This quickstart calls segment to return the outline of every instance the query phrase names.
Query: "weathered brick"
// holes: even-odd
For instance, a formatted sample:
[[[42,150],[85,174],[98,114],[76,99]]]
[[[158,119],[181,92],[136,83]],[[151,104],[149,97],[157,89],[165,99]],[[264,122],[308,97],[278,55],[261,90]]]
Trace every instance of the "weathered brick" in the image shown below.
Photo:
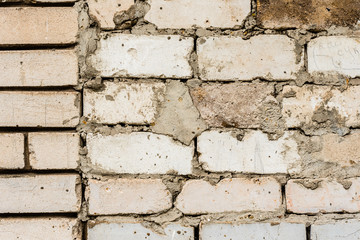
[[[202,84],[201,86],[191,90],[191,94],[195,105],[199,110],[202,118],[211,126],[218,127],[227,127],[229,126],[243,128],[259,128],[262,120],[262,111],[261,109],[267,97],[274,93],[274,87],[271,85],[260,83],[253,84],[243,83],[231,83],[227,84]]]
[[[0,51],[0,86],[10,87],[11,86],[55,86],[76,85],[78,77],[78,68],[77,57],[74,50],[23,50],[19,51]]]
[[[183,37],[175,35],[161,35],[155,36],[120,34],[114,34],[110,35],[106,34],[101,38],[98,49],[90,59],[93,67],[104,77],[112,77],[116,76],[127,77],[140,77],[179,78],[190,78],[192,75],[192,70],[189,61],[190,55],[193,49],[193,39],[188,37]]]
[[[29,133],[28,137],[29,145],[29,154],[30,166],[34,169],[73,169],[77,168],[79,159],[79,154],[80,138],[77,133],[49,132],[37,132],[33,133]]]
[[[89,13],[92,18],[98,23],[101,29],[106,29],[110,30],[115,28],[115,24],[113,20],[115,13],[125,11],[129,9],[134,3],[134,0],[100,0],[102,1],[96,0],[88,0],[87,3],[89,7]]]
[[[19,169],[24,167],[25,165],[24,154],[24,135],[20,133],[8,133],[10,134],[1,133],[0,136],[0,154],[1,152],[0,159],[0,169]]]
[[[350,26],[355,25],[360,17],[360,2],[356,0],[344,0],[340,1],[328,0],[315,1],[309,0],[257,0],[258,23],[261,27],[278,29],[285,28],[297,28],[320,29],[324,29],[331,26]]]
[[[7,127],[23,126],[26,127],[35,127],[39,126],[44,127],[75,127],[79,121],[79,109],[80,101],[78,92],[60,92],[48,91],[44,92],[22,91],[4,91],[0,93],[0,102],[2,103],[0,106],[0,126]]]
[[[78,175],[20,175],[16,176],[0,176],[0,199],[1,203],[0,208],[0,213],[40,213],[63,212],[78,212],[80,208],[81,194],[81,190],[80,179]]]
[[[101,215],[124,214],[132,213],[141,214],[148,214],[163,211],[169,209],[172,205],[172,197],[170,193],[166,188],[162,181],[158,179],[110,179],[103,181],[89,179],[88,186],[86,193],[89,205],[89,215]]]
[[[154,122],[159,102],[163,101],[165,90],[165,83],[133,83],[121,82],[119,83],[107,82],[103,84],[106,88],[102,91],[94,91],[90,89],[85,89],[84,94],[84,116],[88,118],[91,121],[95,121],[100,123],[113,124],[121,123],[136,124],[149,124]]]
[[[280,184],[274,178],[265,177],[263,178],[249,179],[241,178],[225,179],[219,182],[217,185],[213,186],[208,182],[203,180],[190,180],[186,182],[181,192],[177,198],[175,205],[180,211],[186,214],[199,214],[212,213],[231,212],[254,211],[275,211],[279,209],[282,201]]]
[[[191,174],[192,168],[191,162],[193,157],[194,145],[187,146],[175,141],[170,137],[153,133],[141,132],[134,132],[129,134],[121,134],[105,136],[98,134],[88,133],[87,139],[88,156],[92,164],[97,167],[111,172],[139,174],[143,173],[148,174],[165,174],[171,172],[175,172],[178,174]]]
[[[9,7],[5,8],[0,8],[0,23],[1,27],[0,32],[0,45],[31,44],[66,44],[75,43],[78,27],[76,10],[70,7]]]
[[[312,158],[326,162],[330,162],[335,163],[343,167],[350,167],[356,164],[360,164],[360,149],[355,143],[360,142],[360,130],[352,130],[351,133],[345,136],[340,136],[337,134],[327,134],[317,137],[315,141],[321,144],[321,150],[313,153]]]
[[[343,220],[339,221],[334,222],[336,223],[321,224],[317,224],[311,225],[311,239],[320,240],[351,240],[360,239],[360,224],[359,220]]]
[[[145,228],[142,222],[131,220],[127,220],[119,221],[109,218],[104,219],[90,220],[88,223],[88,235],[87,240],[94,240],[105,239],[109,240],[128,239],[142,239],[165,240],[194,240],[194,231],[192,227],[185,227],[179,224],[174,223],[164,226],[163,234],[158,233],[151,229]]]
[[[308,213],[331,212],[360,212],[360,205],[357,203],[360,199],[360,178],[353,178],[351,179],[346,179],[346,184],[339,183],[333,180],[321,179],[311,181],[301,180],[291,180],[287,183],[285,192],[286,194],[287,210],[296,213]]]
[[[80,225],[79,221],[76,219],[57,217],[50,217],[46,218],[4,218],[0,219],[0,239],[13,240],[46,240],[51,239],[74,240],[81,240],[81,236]]]
[[[360,76],[360,39],[340,36],[328,36],[326,37],[321,37],[314,39],[309,42],[307,51],[308,53],[308,71],[313,74],[315,73],[326,74],[341,74],[346,75],[350,77],[356,77]]]
[[[240,37],[219,36],[217,37],[202,37],[197,40],[197,50],[200,74],[200,78],[204,80],[251,80],[257,78],[263,78],[271,80],[295,79],[297,73],[303,65],[303,58],[297,60],[295,41],[285,36],[279,35],[261,35],[255,36],[248,40],[244,40]]]
[[[242,224],[217,223],[201,224],[200,231],[200,239],[205,240],[235,239],[238,240],[261,239],[267,239],[286,240],[290,239],[297,240],[306,240],[306,229],[304,224],[299,224],[283,222],[279,224],[264,223]]]
[[[360,86],[351,86],[343,91],[342,92],[338,89],[327,86],[322,86],[304,85],[303,87],[289,86],[284,86],[283,93],[284,97],[282,105],[283,105],[282,111],[285,121],[285,125],[290,128],[299,127],[303,126],[304,124],[309,125],[314,125],[314,123],[323,123],[327,121],[336,122],[347,127],[356,127],[360,126],[360,120],[359,116],[360,112],[360,103],[357,99],[360,93]]]
[[[238,140],[236,132],[208,131],[201,134],[198,138],[198,152],[200,153],[199,160],[203,168],[209,171],[218,172],[228,171],[233,172],[258,173],[262,174],[281,173],[287,173],[293,163],[301,159],[297,151],[297,142],[292,138],[293,132],[286,132],[282,137],[277,140],[269,140],[267,134],[257,131],[250,131],[246,133],[242,140]]]
[[[145,20],[157,25],[158,28],[191,28],[195,26],[206,28],[208,27],[231,28],[237,25],[241,25],[246,16],[248,15],[251,9],[250,1],[244,0],[230,0],[226,1],[210,0],[195,1],[189,0],[175,0],[171,1],[161,0],[149,0],[147,1],[150,5],[150,10],[145,16]]]

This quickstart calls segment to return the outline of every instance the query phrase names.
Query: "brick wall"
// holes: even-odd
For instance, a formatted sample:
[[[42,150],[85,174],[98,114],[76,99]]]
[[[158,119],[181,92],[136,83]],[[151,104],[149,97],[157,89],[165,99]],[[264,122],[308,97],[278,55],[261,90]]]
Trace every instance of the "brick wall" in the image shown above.
[[[266,239],[323,240],[360,240],[360,2],[353,0],[333,1],[285,0],[1,0],[0,8],[0,239],[42,240],[49,239],[74,240],[116,240],[120,239],[179,240],[230,240]]]

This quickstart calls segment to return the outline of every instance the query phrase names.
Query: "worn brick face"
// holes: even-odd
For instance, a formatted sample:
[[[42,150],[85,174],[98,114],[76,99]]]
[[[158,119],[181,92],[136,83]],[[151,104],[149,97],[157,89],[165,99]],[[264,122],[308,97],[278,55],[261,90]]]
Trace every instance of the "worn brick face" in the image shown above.
[[[79,111],[80,104],[79,99],[79,94],[76,92],[60,92],[50,91],[44,92],[22,91],[2,91],[0,94],[0,100],[2,103],[0,106],[0,126],[5,127],[13,127],[17,126],[32,127],[42,126],[43,127],[74,127],[78,124],[80,112]]]
[[[261,107],[267,97],[272,95],[274,91],[273,85],[260,83],[256,84],[238,83],[231,83],[229,84],[204,84],[199,87],[192,89],[191,93],[195,106],[199,109],[201,116],[210,126],[217,127],[227,127],[229,126],[243,128],[256,128],[260,126],[262,120],[262,112]]]
[[[160,179],[110,179],[103,181],[93,180],[89,180],[89,186],[86,194],[89,200],[89,215],[102,215],[125,214],[133,213],[140,214],[148,214],[160,212],[169,209],[172,205],[171,195],[170,193]]]
[[[188,180],[176,200],[175,205],[179,210],[186,214],[199,214],[212,213],[231,212],[254,211],[277,211],[281,204],[281,193],[280,184],[275,179],[270,178],[246,179],[236,178],[231,179],[224,179],[214,186],[212,186],[209,182],[202,180]]]
[[[16,169],[23,168],[25,165],[24,139],[25,139],[24,135],[21,133],[1,133],[0,136],[0,154],[1,152],[0,159],[0,169]]]
[[[64,175],[34,175],[0,176],[0,189],[1,193],[0,198],[1,204],[0,209],[0,213],[51,213],[74,212],[78,212],[80,208],[81,195],[80,180],[79,175],[68,174]]]
[[[360,178],[353,178],[351,179],[346,179],[342,184],[334,180],[320,179],[313,181],[309,180],[309,184],[305,183],[301,180],[291,180],[287,183],[285,191],[286,195],[287,210],[296,213],[317,213],[340,212],[347,212],[354,213],[360,211],[360,207],[358,203],[360,196]]]
[[[260,25],[266,28],[274,28],[278,29],[283,28],[299,28],[320,29],[324,29],[331,26],[354,26],[360,18],[360,3],[356,0],[345,0],[341,1],[333,0],[321,0],[317,1],[307,0],[257,0],[258,22]]]

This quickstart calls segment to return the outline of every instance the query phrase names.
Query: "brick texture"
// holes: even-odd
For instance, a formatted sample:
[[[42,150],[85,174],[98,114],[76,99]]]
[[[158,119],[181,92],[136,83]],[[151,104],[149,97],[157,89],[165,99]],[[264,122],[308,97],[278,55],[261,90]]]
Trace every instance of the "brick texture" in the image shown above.
[[[94,215],[104,215],[137,213],[138,214],[147,214],[160,212],[168,209],[172,206],[171,199],[171,195],[164,184],[160,180],[142,179],[110,179],[105,181],[89,180],[89,187],[86,194],[89,200],[89,214]],[[103,204],[112,202],[115,204]]]
[[[0,181],[0,189],[2,193],[0,199],[2,203],[0,207],[0,213],[29,213],[78,212],[80,208],[81,195],[80,180],[79,175],[36,175],[22,176],[1,176]]]
[[[77,56],[73,50],[25,50],[23,51],[4,51],[0,52],[0,86],[8,87],[37,86],[57,86],[76,85],[78,77]]]
[[[1,155],[0,160],[0,169],[16,169],[23,168],[25,165],[24,146],[24,135],[20,133],[13,133],[9,134],[1,133],[0,136],[0,143],[1,141],[0,148]]]
[[[78,15],[74,8],[66,7],[61,7],[57,8],[47,7],[42,8],[30,7],[13,7],[9,8],[0,8],[0,22],[1,26],[0,35],[0,45],[31,44],[71,44],[76,42],[76,37],[78,30],[77,15]]]

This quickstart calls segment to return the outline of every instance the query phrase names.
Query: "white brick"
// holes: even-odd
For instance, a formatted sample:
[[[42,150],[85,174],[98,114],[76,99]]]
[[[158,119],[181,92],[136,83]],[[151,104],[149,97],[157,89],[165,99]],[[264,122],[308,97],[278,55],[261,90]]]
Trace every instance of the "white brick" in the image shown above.
[[[129,134],[120,134],[105,136],[97,134],[88,133],[87,139],[88,156],[92,164],[105,170],[118,173],[145,174],[164,174],[175,171],[178,174],[190,174],[192,169],[191,161],[193,157],[194,145],[187,146],[175,141],[170,137],[153,133],[141,132],[134,132]]]
[[[200,0],[196,1],[190,0],[174,0],[170,1],[164,0],[147,0],[151,7],[144,19],[156,25],[159,28],[191,28],[195,26],[206,28],[210,27],[227,28],[231,28],[237,25],[241,25],[246,16],[248,15],[251,9],[250,1],[246,0]]]
[[[115,28],[115,25],[113,20],[115,13],[128,10],[134,3],[134,0],[88,0],[87,3],[89,7],[89,13],[92,18],[96,21],[97,21],[101,29],[106,29],[110,30]]]
[[[201,79],[206,80],[251,80],[257,78],[265,78],[271,80],[296,79],[296,74],[300,69],[303,64],[303,60],[297,63],[295,51],[295,41],[285,36],[277,35],[260,35],[255,36],[248,40],[244,40],[240,37],[219,36],[217,37],[202,37],[197,40],[197,50],[200,74]]]
[[[250,131],[245,134],[244,138],[240,141],[236,138],[236,132],[207,131],[201,134],[198,138],[198,150],[200,154],[199,160],[203,168],[209,171],[220,172],[224,171],[267,174],[276,173],[287,173],[293,163],[301,159],[297,151],[297,142],[291,138],[294,132],[286,132],[282,137],[277,140],[269,140],[267,134],[257,131]]]
[[[80,225],[77,219],[64,218],[56,217],[50,217],[48,218],[6,218],[0,219],[0,239],[13,240],[47,240],[51,239],[72,240],[81,240]]]
[[[19,169],[24,167],[25,165],[24,154],[24,135],[20,133],[11,133],[7,134],[3,133],[0,136],[0,169]]]
[[[289,95],[289,97],[284,97],[283,102],[282,113],[284,117],[286,126],[290,128],[300,127],[305,124],[312,124],[314,114],[322,109],[329,111],[329,112],[333,111],[340,117],[344,119],[346,127],[356,127],[360,126],[360,103],[357,98],[360,94],[360,86],[351,86],[343,91],[342,92],[329,86],[318,86],[306,85],[302,87],[290,86],[284,86],[283,92],[284,96]]]
[[[98,240],[102,239],[111,240],[117,240],[121,239],[134,240],[146,239],[157,240],[194,240],[194,231],[192,227],[185,227],[178,224],[171,224],[164,226],[163,233],[164,234],[160,234],[150,229],[144,227],[141,222],[131,221],[126,222],[116,221],[110,219],[106,219],[103,221],[92,221],[94,220],[88,222],[88,235],[87,240]]]
[[[343,221],[338,221],[335,223],[317,225],[317,224],[311,226],[311,239],[318,240],[351,240],[360,239],[360,224],[359,220],[341,220]]]
[[[161,35],[155,36],[120,34],[107,35],[102,37],[99,43],[98,49],[95,54],[91,57],[90,61],[95,69],[98,70],[103,77],[112,77],[116,76],[127,77],[156,77],[165,78],[169,77],[174,78],[190,78],[192,75],[192,70],[189,64],[190,54],[193,48],[193,39],[174,35]]]
[[[132,213],[141,214],[151,214],[169,209],[172,205],[172,198],[171,194],[161,180],[157,179],[109,179],[105,181],[102,181],[90,179],[88,183],[89,185],[87,189],[86,195],[88,199],[89,207],[89,215],[101,215],[124,214]]]
[[[73,169],[77,168],[79,159],[79,154],[80,138],[77,133],[49,132],[38,132],[34,133],[29,133],[28,137],[29,145],[29,152],[30,166],[34,169]]]
[[[4,91],[0,93],[0,102],[2,103],[0,106],[0,126],[7,127],[23,126],[26,127],[35,127],[39,126],[46,127],[75,127],[79,121],[79,107],[80,103],[78,92],[55,92],[49,91],[45,92],[19,91]]]
[[[231,212],[254,211],[275,211],[279,209],[282,201],[280,184],[275,179],[267,177],[262,178],[252,179],[239,178],[221,180],[217,185],[213,186],[208,182],[203,180],[191,180],[187,181],[177,199],[175,205],[179,210],[186,214],[199,214],[214,213]]]
[[[80,179],[78,175],[30,175],[28,176],[21,175],[17,176],[0,176],[0,203],[0,213],[40,213],[63,212],[78,212],[80,208],[81,192]]]
[[[296,213],[308,213],[331,212],[350,212],[352,213],[360,211],[360,207],[359,203],[360,199],[360,178],[345,179],[352,183],[349,189],[345,189],[343,185],[335,181],[320,179],[321,181],[316,189],[307,188],[298,181],[302,180],[291,180],[287,183],[285,192],[286,194],[287,210]]]
[[[256,240],[265,239],[288,240],[290,239],[295,240],[306,240],[306,229],[304,224],[300,224],[288,223],[283,222],[275,225],[270,223],[239,224],[217,223],[206,224],[202,224],[200,230],[200,239],[205,240],[235,239],[238,240],[248,240],[252,239]]]
[[[0,51],[0,86],[53,86],[76,85],[78,77],[78,69],[77,56],[73,50],[23,50],[19,51]]]
[[[78,24],[77,20],[78,14],[76,10],[70,7],[9,7],[5,8],[0,8],[0,45],[29,44],[66,44],[75,43],[78,28]]]
[[[310,73],[324,73],[341,74],[346,75],[350,77],[356,77],[360,76],[360,39],[340,36],[328,36],[324,37],[321,37],[311,40],[308,46],[308,69]]]
[[[92,121],[109,124],[125,123],[132,124],[148,124],[154,122],[159,102],[163,101],[165,90],[165,83],[133,83],[119,82],[121,83],[105,82],[105,89],[102,91],[94,91],[89,89],[85,89],[84,94],[84,116],[88,118]]]

